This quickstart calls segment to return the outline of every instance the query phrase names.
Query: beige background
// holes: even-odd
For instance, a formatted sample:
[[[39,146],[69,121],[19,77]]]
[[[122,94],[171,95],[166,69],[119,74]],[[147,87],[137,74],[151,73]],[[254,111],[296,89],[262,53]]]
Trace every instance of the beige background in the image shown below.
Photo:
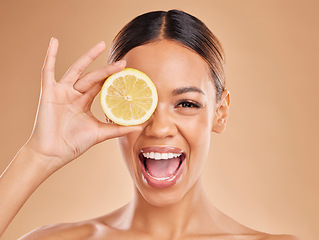
[[[0,106],[1,111],[0,138],[1,153],[0,168],[2,172],[30,135],[36,111],[40,85],[40,72],[50,37],[55,35],[60,41],[57,65],[57,77],[61,77],[70,65],[85,51],[99,41],[106,40],[107,47],[119,29],[136,15],[153,10],[181,9],[189,12],[203,20],[220,39],[225,49],[227,60],[227,85],[232,95],[231,114],[226,132],[215,137],[204,174],[207,190],[216,206],[237,220],[253,228],[266,232],[294,234],[305,240],[319,240],[319,168],[318,139],[319,131],[318,82],[319,26],[318,1],[268,0],[234,0],[152,1],[148,0],[124,1],[94,1],[63,0],[53,1],[37,0],[20,1],[0,0],[0,49],[1,53]],[[115,139],[96,146],[48,179],[32,196],[4,234],[3,239],[14,239],[39,226],[61,222],[77,221],[101,215],[128,202],[132,196],[131,181],[119,154]],[[101,119],[102,113],[97,100],[93,107],[94,114]],[[106,52],[92,67],[99,67],[107,60]],[[118,161],[105,161],[110,155]]]

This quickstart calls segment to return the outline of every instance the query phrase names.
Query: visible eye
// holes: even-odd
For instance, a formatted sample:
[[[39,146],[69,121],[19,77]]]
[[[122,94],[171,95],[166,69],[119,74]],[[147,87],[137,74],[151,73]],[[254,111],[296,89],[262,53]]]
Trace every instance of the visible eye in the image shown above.
[[[187,100],[183,100],[181,101],[177,104],[178,109],[179,108],[201,108],[201,104],[199,104],[199,103]]]

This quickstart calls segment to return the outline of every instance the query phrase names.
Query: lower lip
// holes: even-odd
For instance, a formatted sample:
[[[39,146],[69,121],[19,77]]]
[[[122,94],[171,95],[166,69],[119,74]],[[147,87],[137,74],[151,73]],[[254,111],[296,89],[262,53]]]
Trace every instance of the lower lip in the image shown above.
[[[170,177],[161,179],[152,177],[149,173],[147,173],[145,169],[144,164],[140,162],[140,166],[142,174],[146,182],[151,186],[155,188],[167,188],[172,186],[176,184],[176,183],[180,178],[181,177],[184,166],[185,159],[184,159],[176,172],[172,175]]]

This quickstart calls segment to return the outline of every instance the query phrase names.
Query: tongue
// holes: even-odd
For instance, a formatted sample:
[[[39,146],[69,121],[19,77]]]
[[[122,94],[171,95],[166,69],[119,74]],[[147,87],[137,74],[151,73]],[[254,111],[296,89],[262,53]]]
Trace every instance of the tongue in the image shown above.
[[[175,173],[178,168],[180,163],[180,158],[178,157],[174,157],[176,158],[168,159],[157,160],[151,159],[146,159],[145,163],[148,171],[151,176],[158,178],[162,178],[169,177]]]

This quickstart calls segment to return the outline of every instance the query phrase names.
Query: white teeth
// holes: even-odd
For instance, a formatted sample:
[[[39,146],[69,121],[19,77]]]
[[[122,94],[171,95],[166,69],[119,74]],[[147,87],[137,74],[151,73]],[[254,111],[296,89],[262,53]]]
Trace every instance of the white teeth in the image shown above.
[[[155,158],[157,160],[161,159],[161,155],[163,154],[159,153],[156,152],[155,155],[154,159]]]
[[[151,152],[145,152],[147,153],[142,153],[145,158],[151,158],[157,160],[165,159],[169,159],[181,156],[183,154],[179,153],[167,153]]]
[[[162,153],[162,157],[161,155],[162,159],[168,159],[168,153]]]

